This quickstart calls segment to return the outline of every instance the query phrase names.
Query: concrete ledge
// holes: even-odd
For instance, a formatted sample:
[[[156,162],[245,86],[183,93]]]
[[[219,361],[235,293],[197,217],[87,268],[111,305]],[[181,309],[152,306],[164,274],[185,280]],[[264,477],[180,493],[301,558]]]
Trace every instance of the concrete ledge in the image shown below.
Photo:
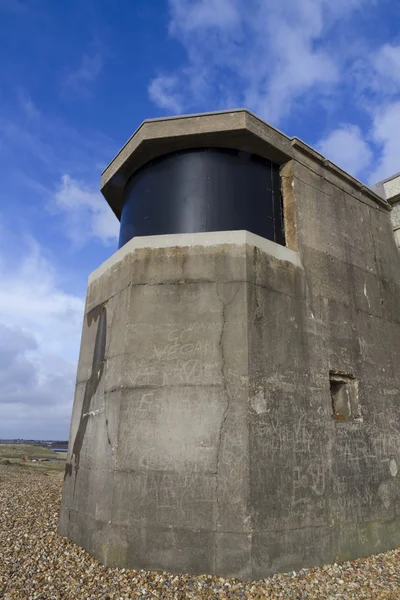
[[[232,110],[161,118],[145,120],[138,128],[102,173],[101,184],[101,192],[119,220],[124,202],[124,189],[130,177],[145,164],[160,156],[185,149],[212,147],[236,149],[252,153],[282,165],[293,159],[306,165],[310,163],[333,178],[333,183],[337,185],[342,181],[362,196],[366,196],[382,208],[390,211],[390,206],[380,191],[375,188],[371,189],[330,161],[303,141],[295,137],[289,137],[244,108]]]
[[[356,178],[331,161],[327,159],[317,151],[297,137],[291,138],[291,145],[295,152],[293,156],[294,159],[308,167],[311,166],[302,160],[302,156],[305,156],[317,165],[324,168],[320,175],[325,177],[335,185],[340,187],[340,181],[344,182],[354,190],[354,195],[360,200],[362,199],[355,194],[365,195],[381,207],[389,211],[391,210],[390,206],[384,197],[379,191],[378,186],[368,187]],[[334,178],[332,181],[329,177],[329,172]]]
[[[298,253],[286,247],[264,238],[244,230],[237,231],[204,232],[185,234],[173,234],[153,236],[134,237],[89,275],[89,284],[103,275],[107,270],[121,261],[129,254],[134,253],[136,249],[147,248],[192,247],[200,246],[207,247],[212,247],[222,245],[248,245],[256,247],[268,254],[279,260],[289,262],[302,269],[300,257]]]

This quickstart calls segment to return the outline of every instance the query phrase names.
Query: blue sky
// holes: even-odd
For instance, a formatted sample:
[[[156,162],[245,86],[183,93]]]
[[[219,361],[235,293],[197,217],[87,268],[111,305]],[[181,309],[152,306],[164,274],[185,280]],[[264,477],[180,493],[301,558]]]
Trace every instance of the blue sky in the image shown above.
[[[66,439],[68,435],[87,275],[116,250],[118,223],[98,191],[101,172],[143,119],[180,113],[218,110],[245,106],[289,135],[296,135],[369,185],[400,171],[400,4],[391,0],[157,0],[71,0],[67,3],[48,0],[0,0],[0,424],[0,437]]]

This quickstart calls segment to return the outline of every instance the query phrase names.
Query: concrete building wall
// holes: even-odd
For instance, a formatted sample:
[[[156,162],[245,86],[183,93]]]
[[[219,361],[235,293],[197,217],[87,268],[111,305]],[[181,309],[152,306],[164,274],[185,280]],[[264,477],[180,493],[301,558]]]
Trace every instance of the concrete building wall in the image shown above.
[[[270,573],[365,555],[400,545],[400,404],[400,257],[393,238],[389,211],[311,159],[290,160],[281,168],[288,249],[241,231],[131,240],[92,275],[88,291],[59,530],[109,565],[259,578]]]
[[[216,546],[236,546],[223,535],[231,526],[238,532],[251,531],[248,516],[249,477],[248,472],[247,374],[247,321],[246,244],[232,245],[138,249],[107,270],[89,286],[71,438],[81,440],[81,445],[71,444],[64,490],[61,530],[109,564],[127,564],[140,567],[202,572],[225,571],[225,566],[216,562]],[[85,405],[91,375],[95,338],[103,314],[107,315],[103,374],[89,404]]]
[[[365,555],[398,546],[400,540],[398,471],[400,464],[399,439],[400,429],[399,380],[400,330],[399,282],[400,260],[391,232],[389,214],[350,195],[298,163],[292,162],[284,167],[283,173],[289,180],[288,190],[296,204],[298,245],[303,271],[274,263],[266,254],[255,251],[251,263],[253,267],[249,292],[249,364],[250,470],[254,535],[253,552],[253,577],[261,577],[266,573]],[[332,419],[330,372],[350,375],[358,380],[358,400],[362,418],[347,421]]]

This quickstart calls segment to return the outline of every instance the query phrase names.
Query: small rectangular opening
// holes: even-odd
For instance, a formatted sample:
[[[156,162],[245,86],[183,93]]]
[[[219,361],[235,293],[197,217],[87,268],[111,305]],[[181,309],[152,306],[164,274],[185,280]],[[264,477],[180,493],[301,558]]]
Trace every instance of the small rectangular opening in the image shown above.
[[[329,375],[332,406],[332,415],[335,420],[342,421],[362,421],[361,410],[360,411],[358,388],[358,380],[353,375],[330,371]]]

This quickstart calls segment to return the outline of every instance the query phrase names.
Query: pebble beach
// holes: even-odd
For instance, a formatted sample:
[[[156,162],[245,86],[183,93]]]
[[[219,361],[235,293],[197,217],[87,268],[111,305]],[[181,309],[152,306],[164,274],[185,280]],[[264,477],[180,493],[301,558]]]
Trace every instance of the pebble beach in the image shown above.
[[[281,599],[315,599],[324,600],[351,599],[398,600],[400,596],[400,549],[358,560],[278,575],[257,582],[246,582],[206,575],[196,576],[105,568],[81,548],[59,535],[57,528],[63,478],[63,473],[45,474],[23,466],[0,465],[0,598],[7,600],[103,599],[182,600],[187,598],[210,599],[251,599],[258,600]]]

